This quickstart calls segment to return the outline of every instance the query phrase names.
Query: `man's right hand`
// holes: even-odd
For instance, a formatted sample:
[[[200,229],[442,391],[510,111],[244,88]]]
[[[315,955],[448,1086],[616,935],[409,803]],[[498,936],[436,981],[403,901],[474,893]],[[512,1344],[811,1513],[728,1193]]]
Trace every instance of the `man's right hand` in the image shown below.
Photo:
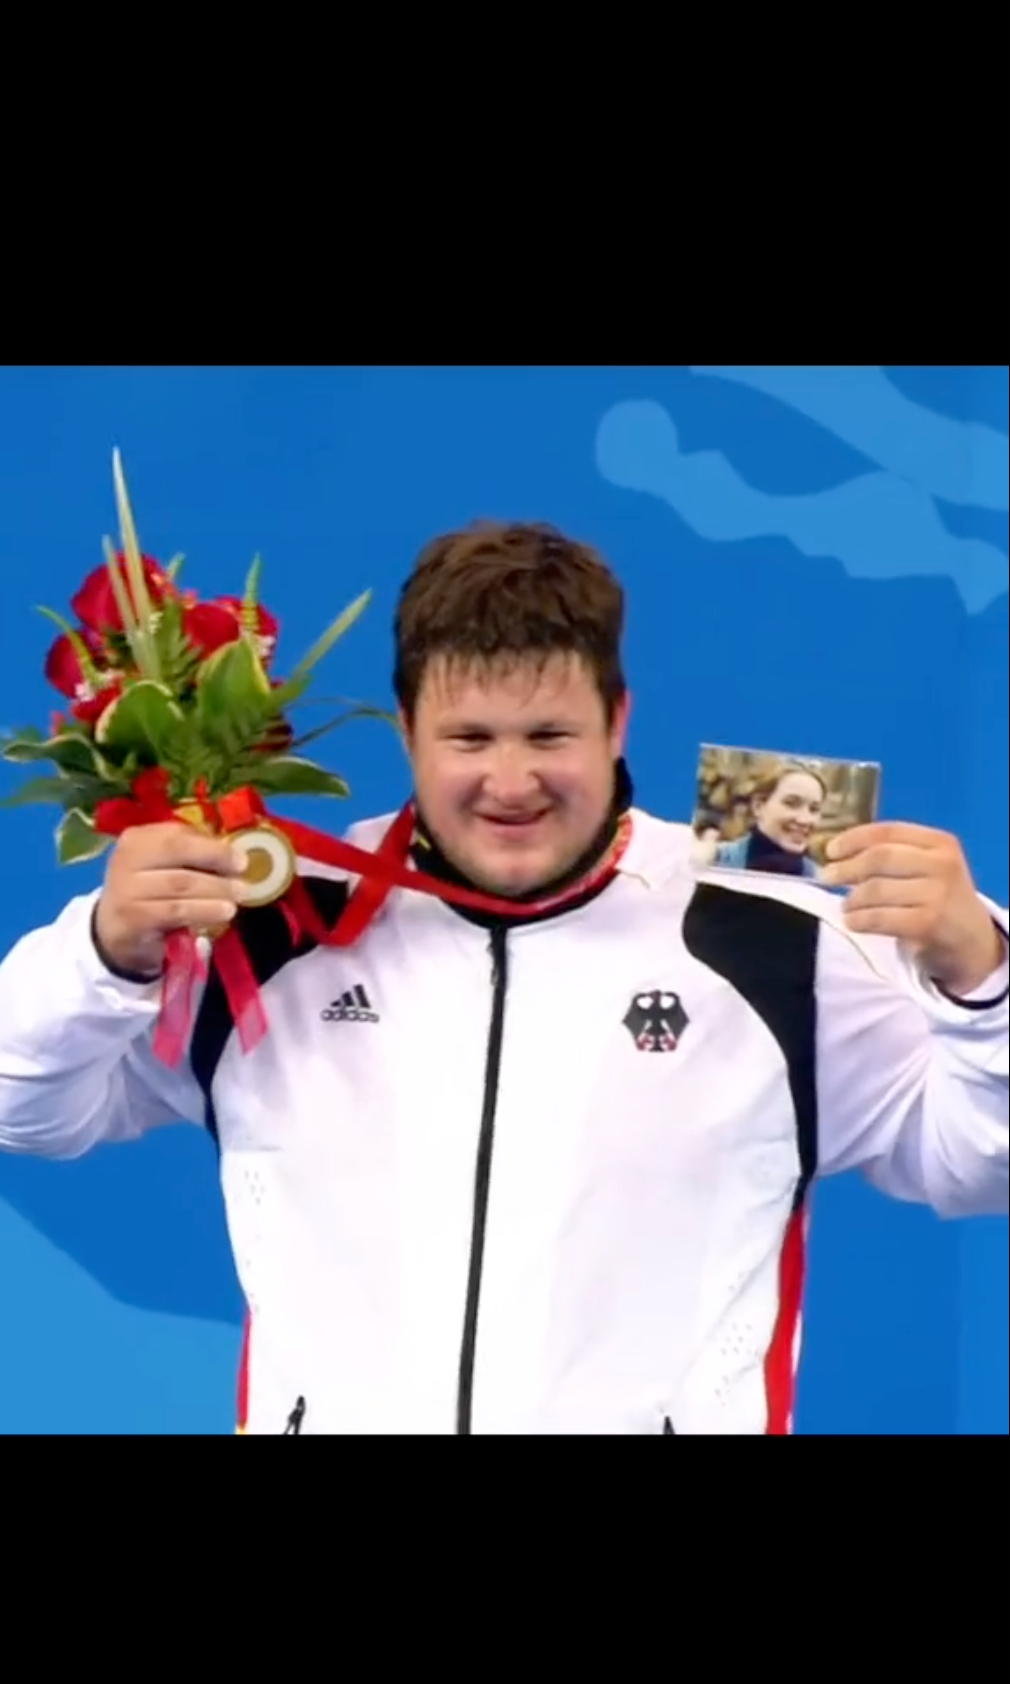
[[[186,928],[197,933],[229,922],[234,917],[242,887],[242,860],[234,855],[227,839],[206,835],[187,823],[174,821],[129,829],[118,840],[109,861],[95,916],[95,931],[102,954],[118,970],[155,979],[163,968],[165,936],[170,932]]]

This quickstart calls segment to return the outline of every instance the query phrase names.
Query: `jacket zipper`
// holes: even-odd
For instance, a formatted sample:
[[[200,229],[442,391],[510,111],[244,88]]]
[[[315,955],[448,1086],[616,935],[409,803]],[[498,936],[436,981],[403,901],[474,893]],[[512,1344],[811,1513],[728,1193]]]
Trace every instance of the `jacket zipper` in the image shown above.
[[[471,1432],[475,1352],[494,1138],[494,1128],[501,1063],[507,976],[507,932],[503,926],[492,930],[490,941],[492,968],[492,1005],[485,1065],[482,1112],[475,1171],[475,1185],[467,1291],[459,1370],[457,1402],[457,1435],[468,1436]]]

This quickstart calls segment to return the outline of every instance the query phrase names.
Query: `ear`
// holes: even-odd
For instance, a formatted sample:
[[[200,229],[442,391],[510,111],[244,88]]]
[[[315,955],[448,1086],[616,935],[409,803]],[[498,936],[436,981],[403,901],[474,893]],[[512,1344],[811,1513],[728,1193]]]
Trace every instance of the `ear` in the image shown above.
[[[615,707],[610,728],[610,741],[612,753],[615,759],[623,757],[628,729],[632,702],[630,691],[625,690],[624,694]]]

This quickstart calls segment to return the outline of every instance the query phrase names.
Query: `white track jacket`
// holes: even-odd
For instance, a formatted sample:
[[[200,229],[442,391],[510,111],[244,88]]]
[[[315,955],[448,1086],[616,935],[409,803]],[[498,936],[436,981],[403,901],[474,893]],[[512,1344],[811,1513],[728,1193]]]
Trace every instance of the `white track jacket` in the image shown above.
[[[949,1216],[1008,1213],[1008,978],[1005,966],[970,1004],[954,1004],[924,982],[892,941],[849,937],[835,896],[806,882],[698,870],[690,864],[691,831],[634,810],[632,840],[615,882],[588,904],[493,937],[433,897],[399,890],[353,949],[293,948],[287,922],[275,907],[240,918],[271,1026],[264,1042],[243,1053],[214,977],[205,987],[187,1064],[173,1073],[151,1055],[160,989],[116,980],[101,964],[89,935],[93,896],[74,899],[53,925],[25,936],[0,966],[0,1148],[62,1159],[183,1119],[209,1128],[217,1142],[229,1231],[250,1316],[239,1425],[256,1434],[765,1434],[791,1431],[809,1193],[816,1178],[858,1168],[881,1190]],[[310,892],[332,921],[350,885],[305,866]],[[393,815],[353,829],[356,844],[374,848]],[[1008,911],[989,908],[1006,934]]]

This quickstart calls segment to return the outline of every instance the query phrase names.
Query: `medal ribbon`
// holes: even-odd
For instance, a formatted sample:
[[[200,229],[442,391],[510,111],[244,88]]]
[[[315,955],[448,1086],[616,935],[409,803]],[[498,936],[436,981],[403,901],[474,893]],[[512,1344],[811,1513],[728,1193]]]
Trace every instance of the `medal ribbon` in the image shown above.
[[[189,802],[171,803],[168,774],[157,768],[139,774],[131,796],[100,803],[94,818],[98,832],[116,837],[132,826],[181,820],[220,836],[265,826],[285,837],[300,859],[347,872],[359,879],[332,929],[319,915],[301,878],[296,877],[277,902],[286,919],[295,946],[306,938],[322,946],[350,947],[376,918],[394,887],[427,894],[453,905],[508,917],[540,915],[561,908],[613,878],[631,838],[631,815],[622,815],[612,847],[589,873],[561,892],[537,900],[517,902],[446,882],[414,868],[409,858],[417,817],[412,801],[401,809],[373,852],[270,813],[257,791],[246,786],[213,801],[202,784]],[[194,990],[208,973],[192,931],[172,931],[167,938],[160,1013],[154,1041],[156,1056],[174,1066],[184,1054],[192,1027]],[[243,1049],[248,1052],[264,1037],[268,1026],[255,975],[239,932],[231,925],[213,936],[209,961],[220,978]]]

